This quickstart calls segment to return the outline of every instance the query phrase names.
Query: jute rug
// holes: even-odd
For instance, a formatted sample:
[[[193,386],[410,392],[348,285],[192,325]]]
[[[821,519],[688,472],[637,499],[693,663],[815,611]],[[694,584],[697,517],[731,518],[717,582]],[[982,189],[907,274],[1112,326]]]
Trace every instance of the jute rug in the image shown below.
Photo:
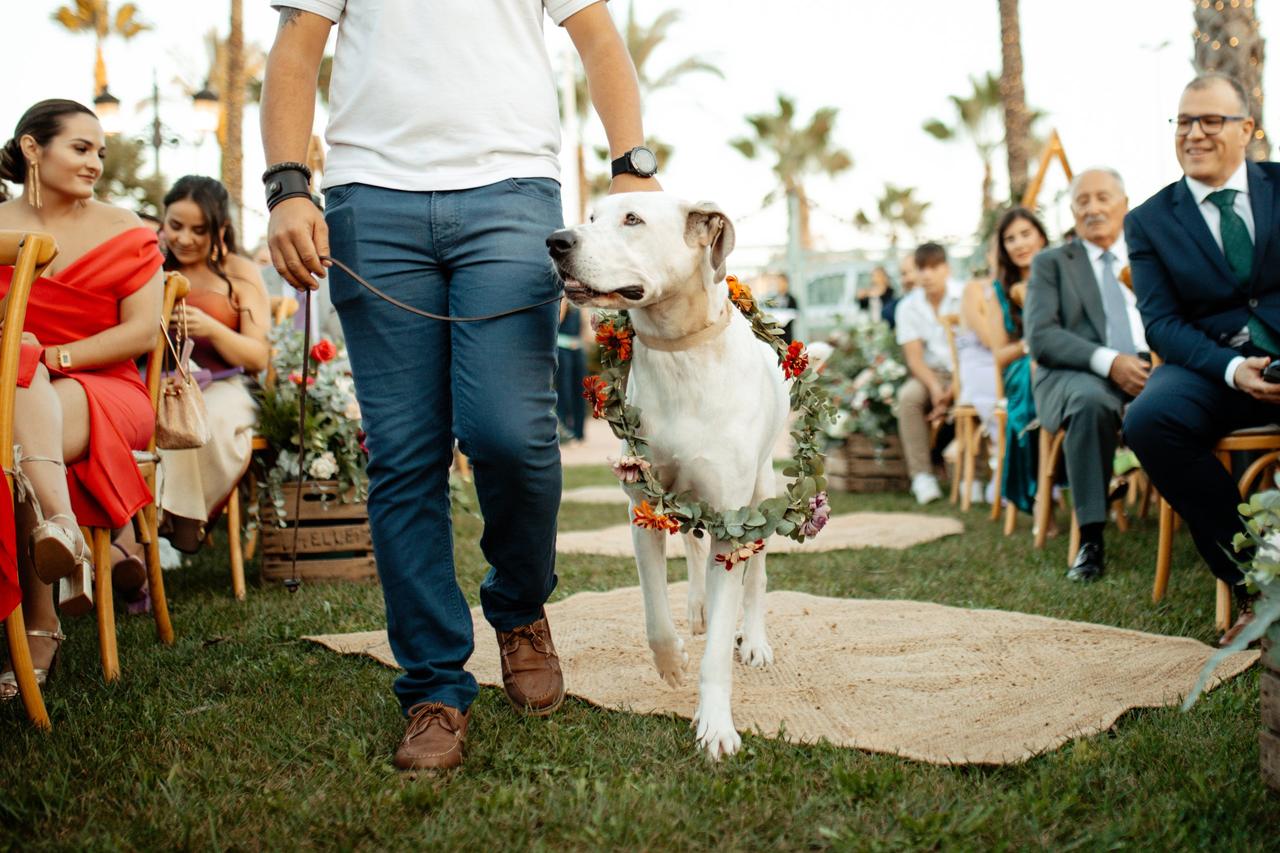
[[[768,553],[808,553],[872,547],[902,549],[963,532],[963,524],[958,519],[910,513],[859,512],[832,516],[819,535],[802,543],[783,537],[772,537],[768,543]],[[588,554],[625,557],[633,556],[633,550],[630,525],[625,523],[601,529],[558,532],[557,551],[564,554]],[[683,558],[685,549],[680,536],[667,536],[667,559]]]
[[[1011,612],[963,609],[912,601],[844,600],[779,590],[768,594],[768,625],[776,663],[763,671],[734,664],[734,714],[739,729],[798,743],[825,742],[940,764],[1000,764],[1021,762],[1075,738],[1105,731],[1129,708],[1174,706],[1193,687],[1199,671],[1214,650],[1197,641]],[[690,718],[696,709],[698,669],[704,638],[689,638],[685,621],[685,583],[671,586],[671,602],[691,660],[684,687],[672,689],[658,679],[644,635],[639,587],[575,595],[547,607],[570,694],[607,709]],[[307,638],[342,653],[367,655],[395,667],[384,631]],[[501,684],[496,644],[477,607],[473,612],[478,643],[469,667],[483,684]],[[1213,686],[1248,669],[1259,657],[1255,652],[1233,654],[1219,666]]]

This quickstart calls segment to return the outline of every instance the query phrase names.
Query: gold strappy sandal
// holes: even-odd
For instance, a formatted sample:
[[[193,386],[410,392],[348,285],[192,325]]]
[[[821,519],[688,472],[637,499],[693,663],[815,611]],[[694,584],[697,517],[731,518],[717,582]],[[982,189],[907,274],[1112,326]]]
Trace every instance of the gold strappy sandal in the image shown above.
[[[31,532],[29,543],[35,573],[42,582],[49,584],[60,582],[59,599],[60,608],[68,615],[81,615],[92,610],[93,566],[91,552],[74,518],[62,512],[46,518],[33,486],[21,466],[28,462],[45,462],[55,464],[65,471],[66,465],[62,460],[45,457],[23,456],[20,445],[14,445],[14,457],[17,461],[12,473],[17,502],[30,502],[37,521]]]
[[[66,637],[59,631],[27,630],[26,635],[30,638],[43,638],[55,640],[57,644],[55,651],[48,668],[38,668],[34,670],[37,685],[43,689],[48,683],[59,662],[62,644]],[[11,669],[0,673],[0,702],[7,702],[16,699],[20,694],[15,673]]]

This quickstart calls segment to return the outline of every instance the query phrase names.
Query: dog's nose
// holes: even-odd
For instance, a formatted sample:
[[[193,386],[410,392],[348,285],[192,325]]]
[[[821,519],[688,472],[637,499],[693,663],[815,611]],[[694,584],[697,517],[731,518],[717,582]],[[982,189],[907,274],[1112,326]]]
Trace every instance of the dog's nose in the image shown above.
[[[554,232],[546,239],[546,244],[551,255],[558,258],[568,254],[575,246],[578,241],[572,229],[562,229]]]

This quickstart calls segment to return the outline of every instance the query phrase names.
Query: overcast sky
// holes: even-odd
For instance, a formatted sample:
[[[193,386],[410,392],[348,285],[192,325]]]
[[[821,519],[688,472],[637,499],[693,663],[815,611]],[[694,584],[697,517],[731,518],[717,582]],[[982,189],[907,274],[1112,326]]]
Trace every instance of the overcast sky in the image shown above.
[[[931,116],[953,121],[948,95],[968,91],[968,76],[1000,69],[997,0],[693,0],[635,0],[638,17],[646,22],[667,7],[680,6],[685,14],[652,60],[654,72],[693,54],[719,66],[726,76],[690,75],[678,88],[658,93],[646,105],[646,130],[676,147],[660,178],[667,189],[686,197],[717,200],[738,223],[739,263],[757,263],[786,237],[783,204],[761,207],[773,184],[767,161],[747,161],[726,143],[749,130],[742,116],[772,109],[779,91],[796,97],[805,118],[822,105],[840,108],[835,138],[853,156],[855,168],[834,181],[814,179],[808,191],[819,208],[812,225],[822,247],[873,247],[877,239],[848,225],[858,208],[870,208],[885,182],[916,187],[920,197],[931,202],[925,237],[962,239],[974,230],[980,202],[981,162],[968,142],[939,143],[920,129]],[[1028,102],[1049,114],[1043,126],[1058,128],[1073,166],[1109,164],[1123,173],[1134,205],[1179,175],[1168,120],[1190,72],[1193,2],[1180,0],[1023,0],[1020,12]],[[218,0],[137,0],[142,18],[156,26],[128,43],[110,40],[106,52],[111,91],[124,102],[127,131],[149,135],[151,80],[154,69],[161,85],[162,119],[187,141],[185,147],[162,151],[162,168],[171,179],[190,171],[218,174],[218,148],[211,138],[196,146],[190,102],[175,79],[201,83],[208,61],[202,35],[215,26],[225,34],[228,3]],[[54,0],[7,0],[6,48],[0,52],[0,75],[31,100],[49,97],[92,98],[93,39],[69,34],[50,20]],[[257,176],[263,167],[255,107],[245,117],[246,230],[250,246],[264,230]],[[266,0],[245,0],[246,40],[269,47],[277,17]],[[7,139],[24,108],[11,94],[0,103],[0,136]],[[548,46],[557,64],[569,53],[568,39],[547,20]],[[1280,34],[1280,19],[1269,20],[1270,5],[1259,3],[1263,35]],[[1280,92],[1275,61],[1264,79],[1267,92]],[[1050,199],[1065,183],[1055,175],[1041,199]],[[620,24],[625,18],[625,0],[612,0],[612,11]],[[1051,212],[1048,223],[1055,234],[1068,224]],[[590,135],[604,139],[593,117]]]

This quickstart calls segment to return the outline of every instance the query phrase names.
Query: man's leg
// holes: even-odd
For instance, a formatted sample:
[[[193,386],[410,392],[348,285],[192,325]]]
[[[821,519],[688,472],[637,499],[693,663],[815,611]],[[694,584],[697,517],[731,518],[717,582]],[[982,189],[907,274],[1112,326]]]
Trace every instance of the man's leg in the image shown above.
[[[1092,374],[1082,372],[1070,378],[1065,390],[1064,423],[1066,434],[1063,446],[1067,473],[1077,520],[1083,532],[1087,525],[1100,525],[1106,522],[1108,511],[1106,499],[1121,422],[1122,403],[1120,394],[1106,381]]]
[[[1160,493],[1185,520],[1201,555],[1216,576],[1233,586],[1238,597],[1245,595],[1242,574],[1229,555],[1233,535],[1244,530],[1237,511],[1239,496],[1237,484],[1213,453],[1214,444],[1231,430],[1275,422],[1280,416],[1280,410],[1179,366],[1165,364],[1154,371],[1141,395],[1130,406],[1123,425],[1126,444],[1135,451],[1150,479]]]
[[[556,427],[554,383],[558,305],[554,302],[496,320],[452,325],[454,423],[460,446],[472,462],[480,509],[486,521],[480,547],[491,567],[481,589],[481,600],[487,620],[499,631],[507,632],[540,620],[543,605],[554,587],[556,525],[562,482]],[[438,223],[453,223],[452,238],[439,247],[452,272],[449,307],[454,314],[475,316],[516,308],[554,296],[560,284],[546,252],[545,238],[562,224],[558,184],[550,179],[521,179],[459,192],[438,194]]]
[[[452,456],[449,328],[446,324],[412,315],[373,295],[335,267],[330,270],[332,299],[340,317],[352,365],[369,451],[369,513],[374,549],[386,604],[389,640],[396,659],[407,672],[396,681],[396,692],[405,711],[424,701],[441,702],[465,713],[477,693],[476,681],[463,668],[473,649],[471,613],[455,578],[448,494],[448,469]],[[437,313],[447,311],[447,279],[435,262],[430,193],[401,192],[350,184],[331,194],[326,213],[333,253],[373,285],[408,304]]]
[[[918,474],[933,474],[929,443],[929,428],[926,417],[931,405],[928,391],[918,379],[911,377],[900,388],[898,398],[898,429],[909,474],[913,479]]]

